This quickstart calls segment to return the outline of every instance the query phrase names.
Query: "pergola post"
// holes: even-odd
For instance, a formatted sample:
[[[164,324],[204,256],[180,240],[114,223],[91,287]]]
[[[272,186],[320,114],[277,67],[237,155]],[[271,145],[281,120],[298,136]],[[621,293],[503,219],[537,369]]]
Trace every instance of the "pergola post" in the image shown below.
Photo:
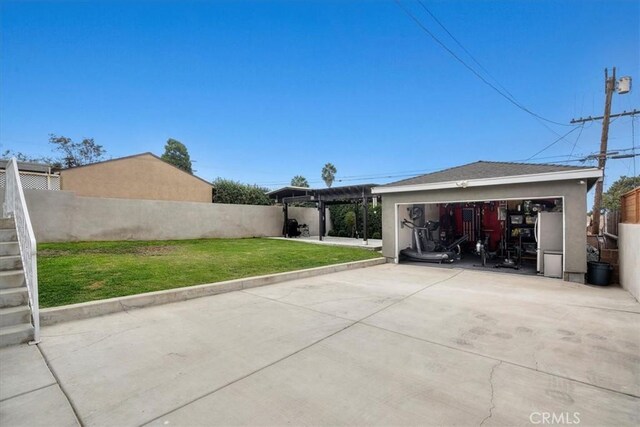
[[[284,237],[288,238],[289,237],[288,230],[288,204],[284,202],[283,206],[284,218],[283,233],[282,233]]]
[[[319,201],[318,203],[319,217],[319,240],[322,241],[325,233],[326,228],[326,224],[325,219],[326,221],[325,210],[325,205],[323,201]]]
[[[368,224],[368,198],[365,196],[363,199],[364,204],[363,205],[364,209],[363,210],[363,241],[365,245],[368,245],[368,236],[367,232]]]

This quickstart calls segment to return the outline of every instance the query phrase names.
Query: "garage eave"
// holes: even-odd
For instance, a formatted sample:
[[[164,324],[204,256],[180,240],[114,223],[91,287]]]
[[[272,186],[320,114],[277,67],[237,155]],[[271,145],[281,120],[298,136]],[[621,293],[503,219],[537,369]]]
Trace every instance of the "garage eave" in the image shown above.
[[[463,188],[487,186],[530,183],[560,181],[575,180],[596,180],[602,178],[602,170],[595,168],[590,169],[585,169],[524,175],[520,175],[455,181],[393,186],[382,186],[372,188],[372,194],[400,193],[407,192],[424,191],[457,188]]]

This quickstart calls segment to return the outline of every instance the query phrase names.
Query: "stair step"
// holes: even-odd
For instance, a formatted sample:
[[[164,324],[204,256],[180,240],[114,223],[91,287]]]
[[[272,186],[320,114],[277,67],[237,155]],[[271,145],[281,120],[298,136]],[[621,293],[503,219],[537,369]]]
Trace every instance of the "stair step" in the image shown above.
[[[32,340],[34,335],[34,330],[33,326],[29,323],[24,323],[22,324],[0,328],[0,347],[5,347],[22,343],[26,343]]]
[[[16,288],[0,289],[0,308],[14,307],[28,304],[28,292],[26,286],[24,287]]]
[[[0,308],[0,328],[7,327],[30,322],[30,308],[26,305],[21,306],[4,308]]]
[[[26,283],[23,269],[17,269],[13,270],[0,271],[0,290],[4,289],[25,287]]]
[[[18,242],[0,242],[0,256],[16,255],[20,255],[20,251]]]
[[[20,255],[8,255],[6,256],[0,256],[0,271],[15,270],[22,270],[22,260]]]
[[[17,240],[17,233],[15,229],[0,229],[0,241],[5,242],[16,242]]]
[[[0,229],[15,229],[15,222],[13,218],[0,218]]]

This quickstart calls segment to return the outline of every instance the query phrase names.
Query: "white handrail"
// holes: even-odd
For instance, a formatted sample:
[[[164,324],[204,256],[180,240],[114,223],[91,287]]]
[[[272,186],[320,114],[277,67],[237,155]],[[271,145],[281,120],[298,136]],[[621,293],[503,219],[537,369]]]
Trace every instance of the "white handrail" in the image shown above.
[[[4,217],[13,217],[15,222],[17,234],[28,293],[32,320],[34,328],[34,343],[40,342],[40,323],[38,293],[37,262],[37,250],[36,241],[27,207],[23,190],[17,165],[17,161],[15,157],[6,164],[6,179],[4,205]]]

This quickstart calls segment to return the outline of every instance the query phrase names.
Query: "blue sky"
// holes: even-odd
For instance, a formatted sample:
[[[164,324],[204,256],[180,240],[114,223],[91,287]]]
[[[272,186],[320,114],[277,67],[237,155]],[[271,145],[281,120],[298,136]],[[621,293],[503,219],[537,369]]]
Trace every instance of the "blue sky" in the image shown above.
[[[209,180],[219,176],[276,188],[300,173],[314,185],[322,185],[319,172],[326,161],[337,165],[339,183],[388,182],[421,171],[430,171],[478,160],[514,161],[526,159],[571,129],[551,124],[548,128],[492,91],[430,39],[392,0],[364,1],[213,2],[123,1],[69,2],[1,1],[0,88],[0,148],[50,156],[49,132],[78,139],[91,136],[114,157],[149,151],[160,155],[169,136],[187,145],[199,176]],[[603,68],[617,66],[619,75],[632,75],[640,85],[639,1],[425,1],[426,5],[487,70],[523,104],[542,116],[566,124],[572,117],[603,114]],[[600,122],[586,125],[576,144],[577,131],[536,157],[537,161],[567,160],[569,152],[578,157],[599,149]],[[422,22],[469,63],[475,65],[414,0],[402,1]],[[611,124],[610,148],[632,148],[631,118],[625,116]],[[638,89],[627,95],[614,95],[613,112],[640,107]],[[609,161],[608,180],[633,173],[633,160]],[[636,171],[640,173],[640,159],[636,159]]]

